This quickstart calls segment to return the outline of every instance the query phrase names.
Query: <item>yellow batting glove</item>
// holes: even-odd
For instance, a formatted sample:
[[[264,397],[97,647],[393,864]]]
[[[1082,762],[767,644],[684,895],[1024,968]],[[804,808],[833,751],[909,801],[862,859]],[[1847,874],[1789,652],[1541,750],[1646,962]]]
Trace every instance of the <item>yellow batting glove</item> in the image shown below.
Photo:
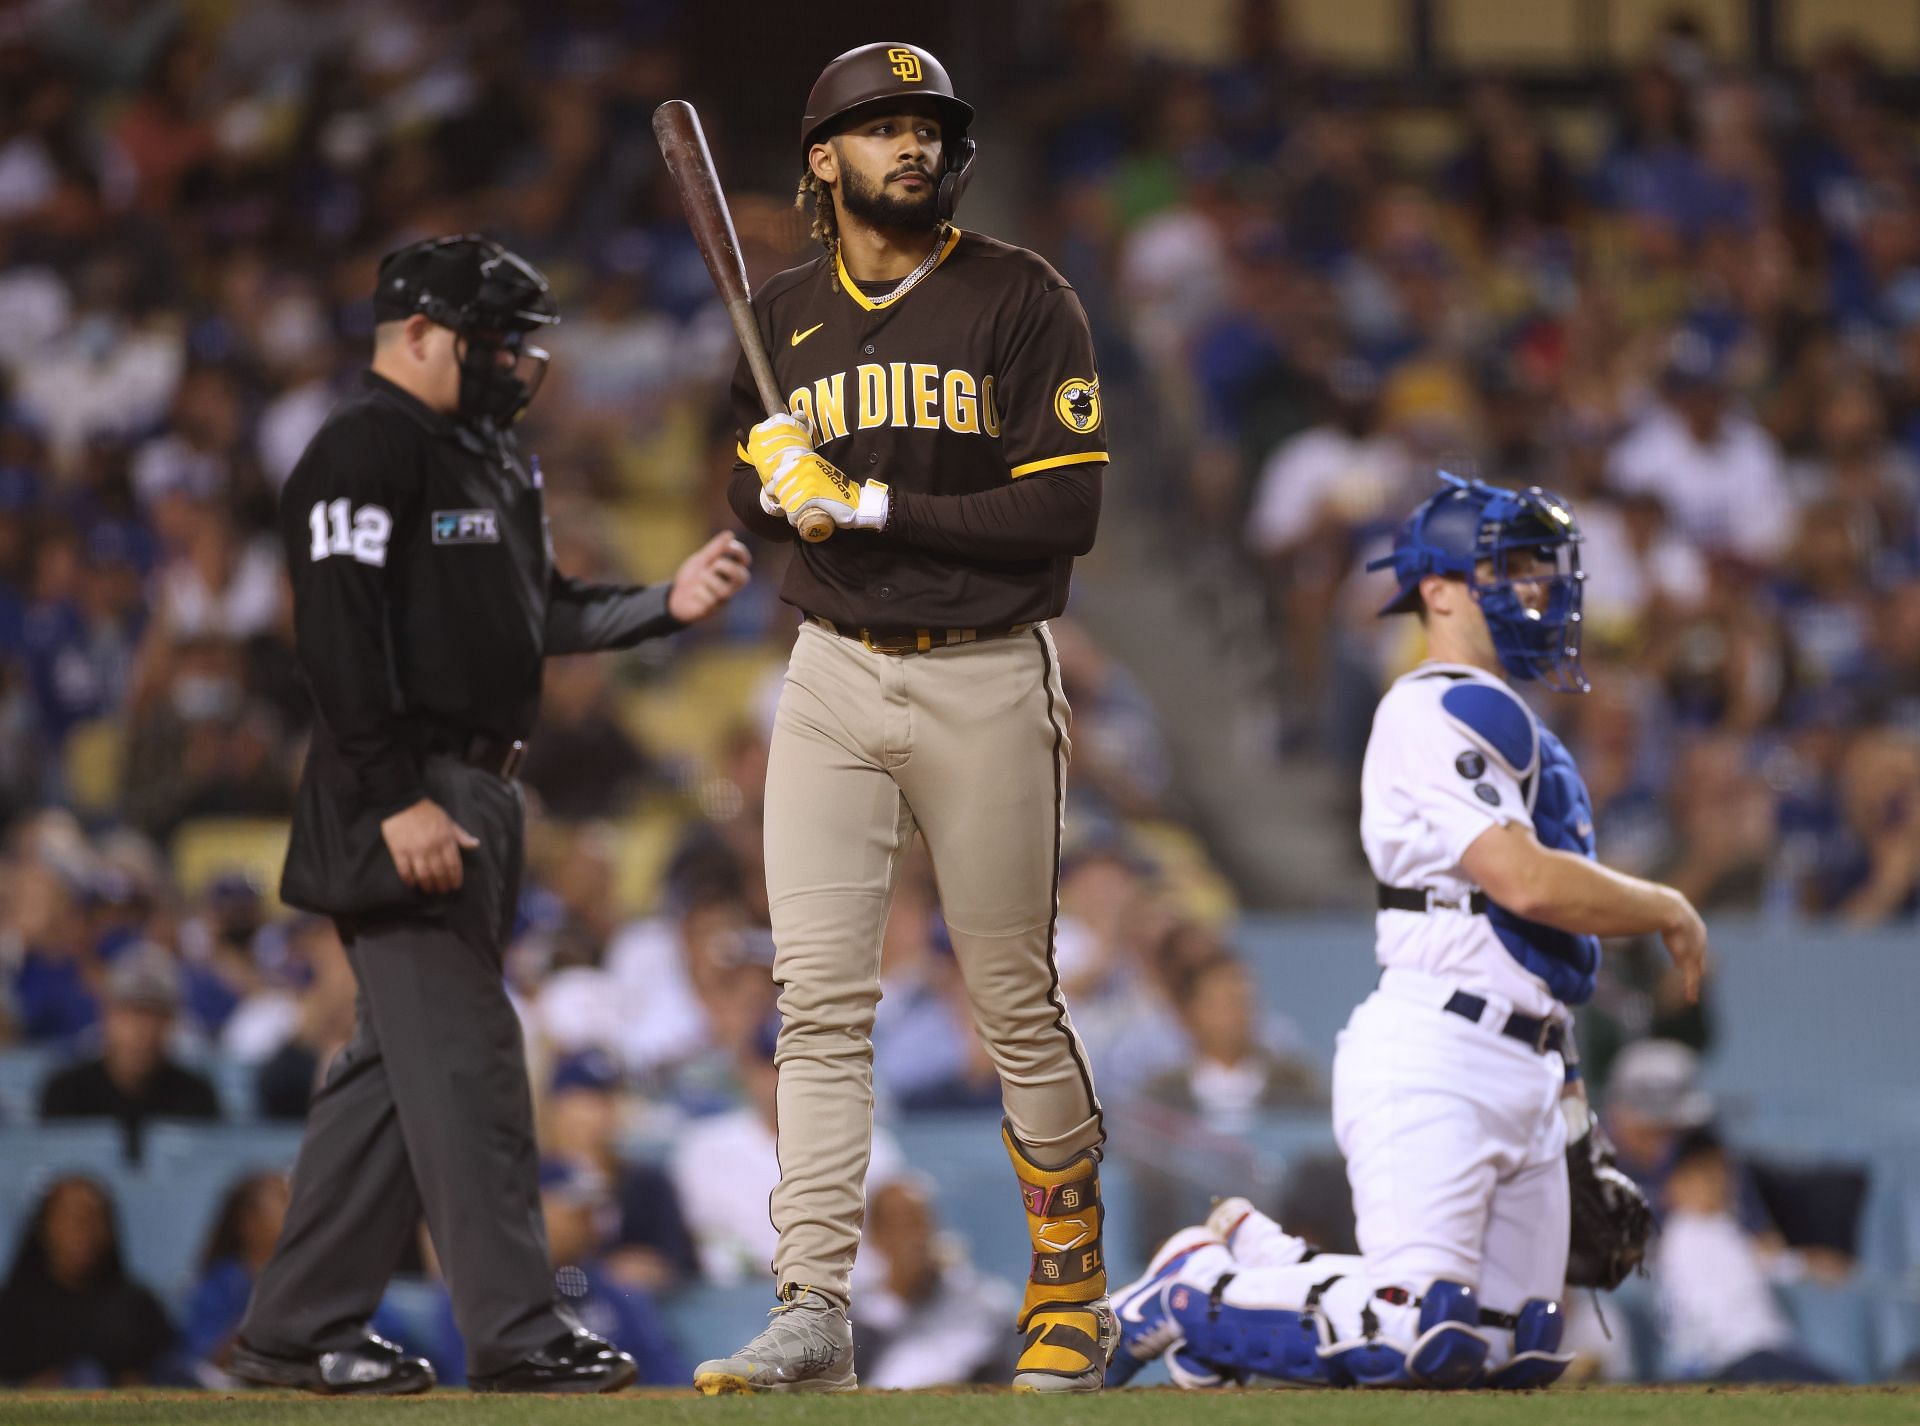
[[[791,523],[796,522],[808,508],[823,508],[839,526],[848,525],[857,509],[860,496],[847,476],[823,458],[809,451],[805,455],[783,462],[783,468],[766,487]]]
[[[769,486],[813,452],[812,433],[806,422],[797,416],[781,412],[751,427],[745,447],[747,460],[755,467],[763,486]]]

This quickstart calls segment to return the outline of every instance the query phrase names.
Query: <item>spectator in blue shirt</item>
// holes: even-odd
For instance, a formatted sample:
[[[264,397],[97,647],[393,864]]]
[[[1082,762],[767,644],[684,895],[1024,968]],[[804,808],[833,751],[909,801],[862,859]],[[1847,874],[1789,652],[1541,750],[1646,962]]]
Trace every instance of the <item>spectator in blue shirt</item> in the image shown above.
[[[229,1186],[203,1250],[199,1273],[185,1303],[182,1327],[183,1346],[195,1362],[197,1374],[210,1386],[224,1380],[223,1370],[256,1276],[269,1257],[280,1233],[290,1196],[285,1176],[276,1172],[249,1173]]]
[[[49,857],[41,856],[24,861],[11,877],[9,903],[0,909],[0,931],[24,947],[11,972],[11,987],[18,1032],[24,1041],[45,1044],[73,1044],[98,1023],[99,1009],[92,986],[100,970],[74,886]]]
[[[640,1385],[682,1385],[690,1370],[667,1333],[661,1315],[646,1291],[620,1283],[609,1271],[601,1254],[611,1235],[616,1213],[604,1176],[592,1168],[574,1161],[549,1160],[540,1167],[541,1199],[558,1297],[586,1329],[602,1336],[633,1356],[639,1367]]]
[[[603,1050],[591,1049],[563,1057],[555,1066],[540,1120],[540,1143],[550,1162],[570,1161],[601,1176],[613,1205],[611,1234],[598,1245],[603,1268],[622,1284],[656,1292],[699,1276],[697,1254],[669,1176],[656,1165],[624,1161],[619,1150],[620,1076],[610,1057]]]
[[[640,1385],[683,1386],[691,1371],[665,1330],[663,1319],[646,1291],[616,1281],[600,1257],[617,1218],[604,1175],[589,1165],[570,1160],[547,1159],[540,1167],[541,1199],[558,1299],[581,1324],[633,1355],[640,1368]],[[431,1300],[385,1329],[376,1315],[375,1330],[429,1357],[444,1386],[464,1384],[464,1346],[452,1315],[451,1298],[436,1281]]]
[[[196,1381],[219,1390],[234,1384],[224,1371],[256,1276],[272,1253],[284,1223],[290,1192],[284,1172],[251,1172],[236,1180],[226,1191],[203,1250],[199,1272],[184,1304],[181,1347]],[[374,1332],[392,1340],[405,1340],[418,1351],[422,1340],[433,1341],[432,1331],[422,1334],[406,1315],[384,1301],[370,1323]],[[426,1314],[433,1322],[450,1321],[450,1302],[440,1288],[437,1298],[429,1290],[429,1299],[437,1311]]]

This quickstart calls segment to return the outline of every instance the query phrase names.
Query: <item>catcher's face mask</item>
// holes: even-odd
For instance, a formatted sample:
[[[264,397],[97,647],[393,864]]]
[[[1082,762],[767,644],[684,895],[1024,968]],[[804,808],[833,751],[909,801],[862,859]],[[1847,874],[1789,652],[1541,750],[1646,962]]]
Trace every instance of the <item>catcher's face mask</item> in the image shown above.
[[[1539,681],[1555,691],[1585,693],[1590,687],[1580,663],[1584,574],[1579,561],[1580,535],[1569,506],[1537,488],[1507,496],[1504,503],[1517,507],[1498,520],[1488,519],[1479,542],[1487,554],[1476,562],[1471,588],[1486,620],[1501,667],[1516,680]]]
[[[1444,488],[1415,510],[1397,532],[1392,553],[1368,564],[1368,570],[1392,569],[1399,584],[1396,594],[1380,611],[1382,615],[1411,612],[1420,606],[1419,581],[1431,573],[1464,579],[1469,585],[1487,624],[1496,655],[1507,675],[1521,681],[1540,681],[1559,692],[1587,692],[1590,686],[1580,666],[1582,588],[1585,577],[1579,562],[1580,532],[1569,505],[1559,497],[1537,487],[1516,491],[1442,473]]]

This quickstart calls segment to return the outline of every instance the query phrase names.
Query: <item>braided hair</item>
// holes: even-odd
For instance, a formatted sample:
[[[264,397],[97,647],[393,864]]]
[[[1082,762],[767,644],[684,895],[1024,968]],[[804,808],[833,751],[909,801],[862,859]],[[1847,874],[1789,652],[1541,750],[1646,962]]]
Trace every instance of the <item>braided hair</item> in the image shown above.
[[[811,201],[812,211],[810,237],[824,247],[830,255],[837,254],[839,243],[837,217],[829,187],[816,176],[809,166],[800,178],[795,199],[795,208],[805,210]]]

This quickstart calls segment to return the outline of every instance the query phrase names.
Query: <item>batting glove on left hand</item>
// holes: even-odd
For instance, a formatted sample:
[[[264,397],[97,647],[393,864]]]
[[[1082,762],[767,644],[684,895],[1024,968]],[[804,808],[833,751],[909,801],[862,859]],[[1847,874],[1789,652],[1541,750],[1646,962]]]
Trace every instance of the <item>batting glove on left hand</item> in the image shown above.
[[[800,417],[787,413],[780,413],[769,417],[750,428],[745,448],[747,460],[755,467],[763,486],[769,485],[814,451],[811,427]]]

